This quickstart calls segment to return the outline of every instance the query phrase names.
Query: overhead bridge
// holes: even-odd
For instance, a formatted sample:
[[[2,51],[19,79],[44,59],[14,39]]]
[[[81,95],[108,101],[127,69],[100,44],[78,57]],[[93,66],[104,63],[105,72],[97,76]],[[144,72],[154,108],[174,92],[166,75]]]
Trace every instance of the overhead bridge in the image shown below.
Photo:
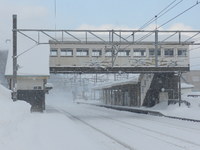
[[[195,39],[199,39],[200,31],[191,30],[185,31],[182,30],[178,31],[142,30],[58,30],[36,29],[17,29],[17,16],[13,14],[13,71],[12,82],[13,100],[17,100],[17,78],[17,71],[18,67],[17,62],[18,55],[17,54],[17,43],[21,43],[17,39],[19,34],[35,43],[36,46],[42,44],[50,44],[50,49],[49,63],[50,73],[60,74],[75,73],[136,73],[145,74],[154,73],[154,74],[148,84],[145,75],[141,80],[141,87],[138,87],[138,91],[144,89],[143,95],[137,95],[142,98],[139,100],[146,102],[145,97],[152,95],[148,88],[153,89],[154,88],[159,92],[163,85],[166,85],[165,89],[168,88],[166,80],[173,81],[170,79],[174,79],[174,91],[179,94],[174,95],[180,99],[180,77],[182,72],[186,72],[190,70],[189,53],[189,45],[200,45]],[[153,94],[153,98],[157,101],[158,95]],[[160,86],[158,90],[157,83],[158,79]],[[106,89],[108,93],[114,89]]]

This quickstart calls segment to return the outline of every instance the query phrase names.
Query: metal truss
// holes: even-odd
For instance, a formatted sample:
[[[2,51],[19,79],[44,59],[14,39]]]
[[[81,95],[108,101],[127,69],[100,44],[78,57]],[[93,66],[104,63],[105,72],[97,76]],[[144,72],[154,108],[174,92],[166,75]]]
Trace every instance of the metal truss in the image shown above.
[[[12,30],[16,32],[31,40],[37,44],[45,44],[56,43],[58,44],[63,43],[61,44],[68,43],[81,43],[85,44],[98,43],[103,43],[107,45],[110,44],[110,45],[115,44],[129,45],[130,43],[131,45],[138,44],[149,44],[150,41],[155,43],[156,35],[157,32],[157,41],[159,45],[171,45],[175,44],[188,45],[200,45],[200,42],[196,41],[195,37],[196,38],[200,38],[200,30],[58,30],[36,29],[14,29]]]

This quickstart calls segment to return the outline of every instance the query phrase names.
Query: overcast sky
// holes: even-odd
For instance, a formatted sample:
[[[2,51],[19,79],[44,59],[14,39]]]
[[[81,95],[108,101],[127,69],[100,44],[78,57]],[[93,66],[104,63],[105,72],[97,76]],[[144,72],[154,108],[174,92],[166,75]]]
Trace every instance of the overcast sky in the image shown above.
[[[12,38],[12,15],[17,13],[18,19],[18,28],[25,29],[35,28],[38,29],[44,28],[53,29],[57,28],[58,29],[138,29],[145,23],[150,19],[156,15],[163,9],[175,0],[0,0],[0,49],[5,49],[9,46],[5,41]],[[179,17],[161,28],[164,29],[183,29],[194,30],[192,29],[200,30],[200,21],[199,17],[200,11],[200,4],[193,8],[189,11]],[[191,6],[195,4],[198,0],[176,0],[175,3],[181,2],[168,13],[157,19],[158,26],[162,24]],[[145,29],[151,29],[155,28],[155,22],[154,22]]]

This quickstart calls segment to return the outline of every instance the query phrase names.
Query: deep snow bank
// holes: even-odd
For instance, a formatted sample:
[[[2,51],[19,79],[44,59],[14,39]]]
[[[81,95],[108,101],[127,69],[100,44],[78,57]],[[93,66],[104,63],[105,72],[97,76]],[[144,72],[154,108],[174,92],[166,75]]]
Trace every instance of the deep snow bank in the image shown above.
[[[178,103],[173,105],[174,104],[168,105],[168,103],[166,102],[162,102],[156,105],[152,108],[151,109],[158,111],[166,115],[173,116],[181,117],[186,118],[195,119],[200,120],[200,99],[199,97],[193,98],[185,96],[187,95],[182,95],[182,99],[185,100],[190,103],[190,107],[189,107],[182,103],[180,107]]]
[[[23,114],[29,113],[30,111],[30,105],[27,103],[23,101],[19,101],[13,102],[11,98],[11,91],[6,88],[0,84],[0,121],[7,122],[15,120],[15,119]]]

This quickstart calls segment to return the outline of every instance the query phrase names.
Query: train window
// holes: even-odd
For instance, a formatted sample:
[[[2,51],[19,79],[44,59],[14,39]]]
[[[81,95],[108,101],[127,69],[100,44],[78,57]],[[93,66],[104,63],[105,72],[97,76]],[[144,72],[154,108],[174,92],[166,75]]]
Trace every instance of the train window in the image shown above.
[[[105,52],[105,56],[112,56],[112,50],[106,50]]]
[[[34,86],[33,89],[36,90],[41,90],[43,88],[40,86]]]
[[[129,56],[130,52],[130,50],[119,50],[118,52],[118,56]]]
[[[89,49],[81,49],[77,48],[76,52],[76,56],[89,56]]]
[[[100,50],[92,50],[92,56],[95,56],[93,57],[97,56],[101,56],[102,55],[102,51]]]
[[[149,49],[149,56],[155,56],[155,49]],[[158,49],[157,54],[159,57],[161,55],[161,51],[162,50]]]
[[[51,49],[50,52],[50,56],[58,56],[58,52],[57,49]]]
[[[185,49],[178,49],[178,56],[187,56],[187,50]]]
[[[61,56],[73,56],[73,49],[61,49]]]
[[[164,49],[164,55],[167,56],[174,56],[174,49],[170,48],[166,49]]]
[[[133,55],[137,57],[142,57],[146,56],[146,50],[144,49],[134,49],[134,51]]]

